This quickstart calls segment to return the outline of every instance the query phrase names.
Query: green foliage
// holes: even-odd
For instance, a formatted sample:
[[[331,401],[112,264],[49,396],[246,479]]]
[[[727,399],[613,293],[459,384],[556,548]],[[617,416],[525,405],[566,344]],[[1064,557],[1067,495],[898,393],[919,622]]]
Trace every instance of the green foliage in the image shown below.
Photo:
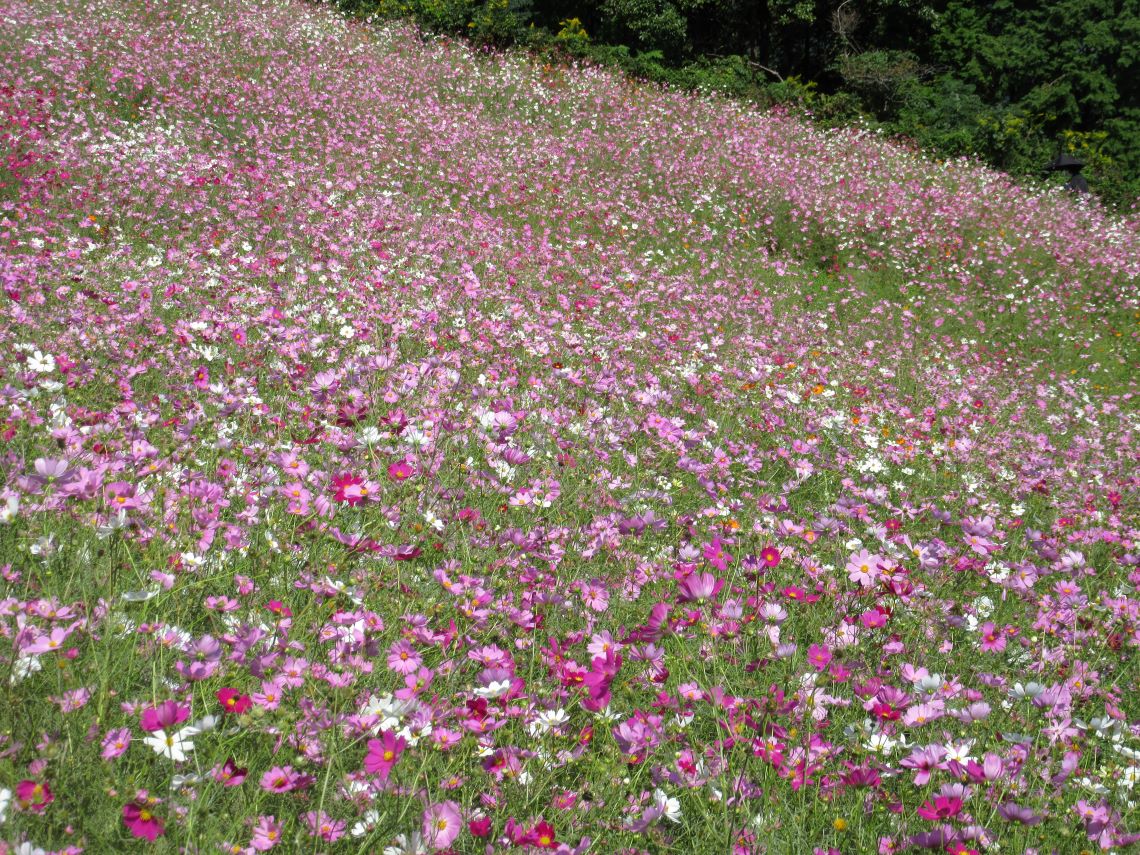
[[[687,22],[678,9],[670,0],[602,0],[601,9],[607,21],[607,30],[621,42],[631,44],[642,50],[659,53],[664,57],[677,58],[682,54],[687,38]]]
[[[591,45],[590,38],[578,17],[568,18],[560,21],[560,27],[555,38],[556,44],[570,54],[578,56],[583,55]]]
[[[1016,3],[1006,0],[985,5],[953,0],[937,18],[929,48],[931,58],[976,92],[985,104],[993,105],[979,137],[997,165],[1016,171],[1032,171],[1025,159],[1042,148],[1042,144],[1012,140],[1011,135],[1025,131],[1049,142],[1047,158],[1078,140],[1071,134],[1107,133],[1097,146],[1099,155],[1089,162],[1089,177],[1094,189],[1122,202],[1130,191],[1134,196],[1140,176],[1140,48],[1140,5],[1134,0],[1059,0],[1038,4]]]
[[[924,71],[915,55],[906,51],[877,50],[841,57],[836,65],[848,91],[859,98],[871,112],[883,118],[896,116],[907,89],[919,79]]]
[[[520,25],[519,19],[511,10],[509,0],[486,0],[483,6],[476,11],[467,26],[472,36],[480,43],[500,47],[508,46],[516,40]]]

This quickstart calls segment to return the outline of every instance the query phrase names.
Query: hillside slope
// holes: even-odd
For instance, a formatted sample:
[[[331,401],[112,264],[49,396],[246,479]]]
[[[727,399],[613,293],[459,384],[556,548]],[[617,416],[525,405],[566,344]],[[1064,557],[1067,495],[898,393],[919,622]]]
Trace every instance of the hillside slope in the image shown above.
[[[558,69],[347,22],[324,8],[281,2],[9,2],[0,18],[0,199],[4,460],[0,663],[9,675],[0,717],[0,787],[15,791],[5,837],[110,852],[131,836],[245,850],[409,851],[499,845],[667,851],[894,851],[888,847],[1049,849],[1062,834],[1120,847],[1140,825],[1133,799],[1140,753],[1137,353],[1140,349],[1140,225],[1062,195],[1034,195],[966,162],[936,163],[864,133],[818,133],[787,116],[640,86],[596,69]]]

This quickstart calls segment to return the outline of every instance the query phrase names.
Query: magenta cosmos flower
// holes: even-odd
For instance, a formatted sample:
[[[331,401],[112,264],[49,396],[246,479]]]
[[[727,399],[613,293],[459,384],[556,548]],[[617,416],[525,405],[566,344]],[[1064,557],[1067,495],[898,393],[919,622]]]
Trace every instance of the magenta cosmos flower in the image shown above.
[[[21,810],[30,811],[34,813],[42,813],[55,798],[48,783],[29,780],[22,780],[16,785],[15,792],[16,801]]]
[[[141,716],[141,729],[151,732],[168,729],[184,721],[189,717],[190,711],[189,706],[183,705],[172,700],[168,700],[144,710]]]
[[[369,496],[370,490],[363,477],[346,473],[334,477],[330,483],[334,491],[334,500],[353,506],[362,503]]]
[[[940,821],[953,818],[959,814],[963,806],[962,800],[956,797],[938,796],[932,801],[928,800],[915,811],[922,818],[933,821]]]
[[[728,563],[732,561],[732,556],[724,549],[724,545],[719,536],[704,548],[704,557],[712,566],[721,571],[726,570]]]
[[[149,806],[136,803],[129,803],[123,807],[123,822],[135,837],[144,838],[152,842],[164,834],[164,827],[161,819],[156,816],[149,810]]]
[[[266,608],[279,617],[286,618],[292,617],[292,612],[290,608],[278,600],[271,600],[266,604]]]
[[[393,480],[399,482],[409,479],[415,475],[415,470],[413,466],[406,461],[398,461],[389,465],[387,469],[388,476]]]
[[[830,650],[825,646],[817,644],[812,644],[809,649],[808,658],[809,663],[816,669],[820,671],[824,670],[832,660],[833,656]]]
[[[232,688],[222,688],[215,694],[222,706],[224,712],[229,713],[240,714],[246,712],[252,706],[252,702],[249,696],[241,693]]]
[[[398,760],[406,745],[406,739],[401,736],[397,736],[392,732],[385,730],[381,732],[381,738],[369,740],[368,745],[368,752],[364,760],[364,765],[366,772],[377,775],[381,781],[386,782],[392,768]]]

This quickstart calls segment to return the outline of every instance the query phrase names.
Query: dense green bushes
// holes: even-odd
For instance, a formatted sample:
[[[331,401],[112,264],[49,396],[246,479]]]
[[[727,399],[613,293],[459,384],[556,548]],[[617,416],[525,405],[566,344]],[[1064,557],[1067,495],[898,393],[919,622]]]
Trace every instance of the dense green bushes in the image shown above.
[[[465,35],[487,45],[523,44],[533,50],[616,65],[637,76],[684,87],[714,89],[767,104],[784,103],[806,110],[823,123],[871,122],[943,155],[971,155],[1018,176],[1060,181],[1042,170],[1062,149],[1085,158],[1090,186],[1106,201],[1128,205],[1140,195],[1140,0],[997,0],[987,4],[950,0],[583,0],[335,0],[350,12],[409,17],[431,31]]]

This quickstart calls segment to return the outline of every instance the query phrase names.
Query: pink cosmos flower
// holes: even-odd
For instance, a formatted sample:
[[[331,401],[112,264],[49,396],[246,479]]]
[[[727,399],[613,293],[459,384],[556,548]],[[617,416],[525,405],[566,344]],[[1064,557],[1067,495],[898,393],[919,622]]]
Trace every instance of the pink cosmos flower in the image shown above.
[[[599,584],[594,583],[590,583],[582,587],[581,594],[584,604],[593,611],[604,612],[608,609],[610,595],[609,591]]]
[[[169,729],[173,726],[186,720],[190,713],[190,707],[171,700],[167,700],[155,706],[145,709],[141,715],[141,729],[151,732]]]
[[[124,823],[135,837],[144,838],[152,842],[165,833],[162,820],[151,812],[148,804],[141,804],[133,802],[124,806],[122,813]]]
[[[930,745],[926,746],[913,748],[911,755],[901,760],[900,765],[915,771],[914,785],[919,786],[924,786],[928,783],[933,772],[942,767],[942,762],[945,756],[945,749],[938,745]]]
[[[387,467],[387,474],[393,480],[399,482],[409,479],[415,475],[415,470],[413,466],[406,461],[398,461],[391,464]]]
[[[1006,635],[996,628],[994,622],[987,622],[980,627],[981,640],[980,649],[984,652],[1001,652],[1006,648],[1007,642]]]
[[[277,821],[273,815],[263,815],[258,818],[258,823],[254,826],[250,847],[259,852],[267,851],[275,847],[280,841],[284,823]]]
[[[880,566],[883,560],[881,556],[868,552],[865,548],[851,555],[845,568],[851,581],[855,582],[864,588],[873,587],[881,573]]]
[[[395,698],[406,701],[416,697],[430,686],[435,676],[434,671],[425,667],[420,667],[416,672],[405,675],[405,687],[393,693]]]
[[[445,849],[451,845],[459,835],[463,825],[459,805],[452,801],[447,801],[431,805],[423,814],[423,835],[427,843],[436,849]]]
[[[106,500],[113,510],[131,510],[141,508],[141,501],[137,495],[135,486],[126,482],[118,481],[106,485],[105,490]]]
[[[385,730],[380,733],[381,738],[369,740],[368,745],[368,752],[364,760],[364,767],[366,772],[377,775],[382,782],[387,782],[392,768],[398,760],[406,745],[406,739],[389,731]]]
[[[422,657],[408,640],[402,639],[390,647],[387,664],[390,669],[398,674],[403,675],[414,673],[422,664]]]
[[[821,671],[825,670],[832,659],[833,655],[827,647],[817,644],[813,644],[809,647],[808,656],[808,661],[816,670]]]
[[[724,586],[724,581],[707,572],[701,573],[692,573],[685,577],[679,584],[678,598],[680,602],[696,601],[701,602],[716,596]]]
[[[55,627],[48,633],[42,633],[32,642],[22,649],[22,653],[26,655],[37,655],[49,652],[64,650],[64,643],[73,631],[72,627]]]
[[[297,788],[301,776],[289,765],[281,767],[274,767],[264,773],[260,780],[260,787],[266,791],[280,793],[288,792]]]
[[[889,615],[884,611],[878,608],[867,611],[860,615],[860,621],[865,628],[870,629],[879,628],[886,625]]]
[[[724,544],[718,536],[711,543],[706,545],[703,554],[704,557],[712,566],[721,571],[725,571],[729,562],[733,560],[731,555],[724,549]]]
[[[284,686],[275,680],[267,680],[262,683],[261,691],[253,693],[250,697],[252,703],[267,710],[275,710],[279,708],[284,692]]]
[[[773,568],[779,565],[781,558],[781,553],[775,546],[767,546],[760,552],[760,559],[766,568]]]
[[[303,820],[308,828],[311,836],[319,838],[324,841],[332,843],[343,837],[346,825],[344,821],[334,819],[323,811],[308,811],[303,816]]]
[[[126,750],[131,740],[130,730],[127,728],[120,728],[108,732],[102,742],[102,748],[101,757],[105,760],[111,760],[123,754]]]

